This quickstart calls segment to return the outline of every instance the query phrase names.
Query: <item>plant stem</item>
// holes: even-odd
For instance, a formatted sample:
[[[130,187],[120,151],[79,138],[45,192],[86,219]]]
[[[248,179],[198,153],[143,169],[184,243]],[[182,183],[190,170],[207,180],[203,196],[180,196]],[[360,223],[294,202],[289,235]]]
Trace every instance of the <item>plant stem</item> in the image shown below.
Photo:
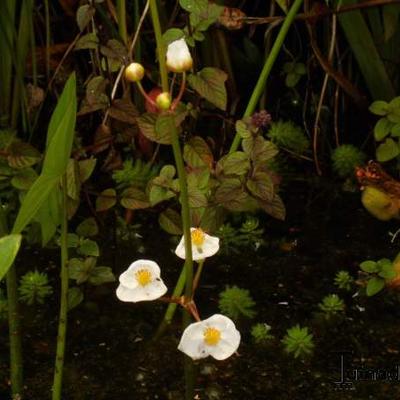
[[[186,173],[179,141],[178,131],[175,122],[175,118],[168,118],[171,137],[171,142],[177,170],[180,188],[181,213],[184,237],[185,249],[185,262],[184,266],[186,278],[185,294],[186,300],[191,300],[193,287],[193,263],[190,226],[191,226],[190,212],[187,186]],[[157,45],[157,49],[162,88],[163,92],[169,92],[168,81],[168,76],[165,57],[165,46],[162,39],[162,35],[156,0],[150,0],[150,8],[152,21]],[[185,396],[186,400],[192,400],[194,396],[194,376],[193,363],[189,358],[185,356],[184,368],[185,372]],[[191,319],[188,312],[184,310],[183,326],[186,327],[190,323]]]
[[[255,110],[259,99],[262,94],[271,70],[278,55],[292,23],[295,18],[303,0],[295,0],[287,15],[271,50],[266,60],[260,75],[251,96],[246,109],[243,115],[243,117],[251,116]],[[236,133],[230,149],[229,153],[235,152],[239,147],[241,140],[240,134]]]
[[[9,270],[6,277],[7,292],[9,331],[10,353],[10,377],[12,394],[12,398],[15,399],[20,398],[22,394],[23,382],[22,348],[20,326],[20,318],[18,300],[16,266],[12,265]],[[0,237],[5,236],[8,232],[6,214],[0,202]]]
[[[67,205],[67,188],[66,175],[64,174],[62,181],[62,194],[63,198],[62,209],[61,234],[61,291],[60,308],[58,330],[57,344],[55,366],[52,394],[52,400],[61,400],[62,382],[64,361],[66,342],[67,323],[68,303],[68,286],[69,282],[68,265],[68,253],[67,238],[68,228]]]
[[[154,338],[156,340],[163,334],[165,330],[170,324],[172,320],[176,310],[178,303],[169,303],[163,319],[160,325]],[[175,287],[172,296],[173,298],[180,297],[182,293],[185,286],[186,279],[185,268],[182,269]]]
[[[161,78],[161,84],[163,92],[168,92],[168,75],[166,66],[166,62],[165,58],[166,54],[165,44],[163,43],[162,36],[161,28],[156,0],[150,0],[150,10],[154,31],[156,39],[159,67]]]
[[[126,22],[126,1],[124,0],[117,0],[117,12],[118,24],[119,34],[125,45],[127,45],[128,41],[127,29]]]
[[[50,74],[50,42],[51,38],[50,25],[50,17],[49,4],[49,0],[45,0],[44,2],[45,8],[45,15],[46,35],[46,82],[48,82]]]
[[[198,261],[198,265],[197,269],[193,283],[193,295],[196,290],[198,286],[201,275],[203,268],[205,260],[206,259],[203,259]]]

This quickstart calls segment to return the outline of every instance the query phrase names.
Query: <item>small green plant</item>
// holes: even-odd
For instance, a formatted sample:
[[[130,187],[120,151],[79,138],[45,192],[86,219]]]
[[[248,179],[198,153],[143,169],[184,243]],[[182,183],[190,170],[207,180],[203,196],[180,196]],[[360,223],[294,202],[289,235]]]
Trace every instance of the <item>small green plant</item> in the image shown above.
[[[217,232],[218,237],[221,239],[221,252],[225,254],[239,253],[243,247],[253,247],[256,251],[264,242],[263,237],[264,229],[259,228],[259,221],[256,217],[248,216],[246,219],[238,229],[228,223],[222,225]]]
[[[34,271],[30,271],[23,275],[20,281],[19,292],[19,299],[23,302],[29,305],[38,304],[43,304],[46,298],[52,294],[53,290],[48,281],[48,277],[46,273],[41,273],[36,270]]]
[[[354,175],[355,167],[362,165],[365,161],[366,157],[362,151],[356,147],[350,144],[345,144],[336,148],[333,152],[331,157],[332,159],[332,165],[333,169],[340,177],[345,178]]]
[[[123,164],[123,168],[119,170],[115,170],[112,176],[117,185],[119,189],[128,187],[133,186],[139,188],[145,188],[148,182],[159,174],[159,166],[148,163],[144,163],[142,160],[138,159],[134,162],[130,159],[126,159]]]
[[[221,313],[230,317],[235,320],[242,316],[249,318],[255,317],[256,312],[254,308],[256,304],[252,298],[249,291],[236,286],[228,287],[224,291],[220,293],[219,306]]]
[[[0,321],[2,321],[7,320],[8,316],[8,307],[7,300],[1,289],[0,290]]]
[[[312,354],[314,348],[313,335],[309,333],[308,328],[306,327],[301,327],[298,325],[288,329],[286,334],[282,341],[285,347],[285,351],[288,353],[293,353],[295,358],[307,356]]]
[[[296,86],[300,80],[302,76],[306,75],[307,72],[305,64],[294,61],[290,62],[288,62],[284,63],[283,67],[283,71],[286,75],[285,81],[285,85],[290,88],[292,88]]]
[[[297,154],[304,154],[309,147],[310,143],[302,128],[296,125],[290,121],[279,121],[271,123],[270,128],[267,134],[271,141],[280,147],[284,148]]]
[[[251,334],[253,339],[256,344],[259,344],[264,343],[274,338],[274,336],[270,333],[271,329],[271,326],[265,323],[258,323],[254,325],[253,325],[251,329]]]
[[[337,272],[336,277],[335,275],[334,284],[339,287],[338,288],[350,291],[353,283],[354,283],[354,279],[353,278],[349,273],[350,272],[342,270]]]
[[[329,316],[339,313],[343,312],[345,308],[345,305],[343,300],[339,298],[339,296],[335,294],[331,294],[326,296],[322,299],[322,302],[318,304],[319,309],[325,313]]]
[[[370,112],[381,117],[377,122],[374,128],[374,137],[377,142],[381,142],[376,149],[376,157],[378,161],[383,162],[393,159],[399,156],[400,152],[399,146],[400,128],[400,95],[389,102],[380,100],[373,102],[369,108]]]
[[[361,263],[360,266],[361,270],[366,273],[365,280],[367,281],[366,288],[366,292],[367,296],[372,296],[376,294],[381,291],[384,287],[387,281],[395,278],[396,274],[393,265],[392,261],[386,258],[383,258],[377,261],[368,260]]]

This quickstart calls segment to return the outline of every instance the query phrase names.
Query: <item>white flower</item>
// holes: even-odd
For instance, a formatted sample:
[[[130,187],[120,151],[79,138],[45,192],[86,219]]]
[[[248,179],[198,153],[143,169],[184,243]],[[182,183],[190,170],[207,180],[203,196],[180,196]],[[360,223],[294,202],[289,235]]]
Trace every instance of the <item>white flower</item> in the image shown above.
[[[240,334],[235,325],[227,316],[216,314],[205,320],[190,324],[184,331],[179,344],[178,349],[186,354],[194,360],[204,358],[210,355],[218,360],[223,360],[231,356],[237,349],[240,343]]]
[[[127,270],[120,275],[119,280],[120,283],[116,291],[116,295],[121,301],[128,302],[134,302],[154,300],[166,294],[167,288],[160,277],[160,268],[154,261],[141,259],[134,262],[129,266]]]
[[[211,256],[217,253],[219,249],[219,238],[207,234],[199,228],[191,228],[191,234],[192,250],[193,260],[201,260]],[[183,236],[174,253],[180,258],[185,259],[185,245],[184,238]]]
[[[166,54],[166,64],[168,69],[174,72],[183,72],[188,70],[192,68],[193,61],[188,47],[186,43],[184,38],[171,42],[168,46]]]

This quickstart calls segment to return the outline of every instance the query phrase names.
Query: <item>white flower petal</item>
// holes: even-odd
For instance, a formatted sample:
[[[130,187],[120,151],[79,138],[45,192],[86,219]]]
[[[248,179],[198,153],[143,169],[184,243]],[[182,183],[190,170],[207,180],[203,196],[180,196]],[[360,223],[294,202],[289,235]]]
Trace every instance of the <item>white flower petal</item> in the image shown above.
[[[210,257],[217,253],[219,249],[219,238],[204,233],[204,243],[200,246],[196,246],[192,244],[192,255],[194,261],[202,260],[206,258]],[[184,238],[183,235],[174,253],[180,258],[185,259],[185,247]],[[198,228],[191,228],[191,232],[192,232]]]
[[[137,297],[136,295],[137,291],[136,289],[131,289],[126,287],[121,284],[117,287],[116,294],[118,298],[118,299],[124,302],[135,302]]]
[[[157,299],[162,296],[167,292],[167,287],[160,278],[159,278],[145,286],[139,286],[133,289],[128,288],[121,284],[117,287],[116,293],[117,297],[122,301],[126,302],[130,302],[151,301]]]
[[[151,274],[153,279],[160,277],[160,268],[157,263],[151,260],[141,259],[134,262],[129,266],[127,270],[120,275],[119,280],[120,283],[127,288],[133,289],[139,286],[138,282],[135,275],[139,270],[143,269],[147,269]]]
[[[240,334],[235,325],[229,318],[219,314],[216,314],[206,320],[191,324],[184,331],[178,347],[179,349],[193,359],[198,359],[206,357],[210,355],[218,360],[223,360],[231,356],[237,349],[240,343]],[[205,342],[204,331],[208,328],[213,328],[220,331],[221,337],[219,341],[214,345],[209,345]]]
[[[139,284],[135,276],[135,273],[132,271],[128,269],[120,275],[119,280],[119,281],[123,286],[127,288],[132,289],[136,288]]]

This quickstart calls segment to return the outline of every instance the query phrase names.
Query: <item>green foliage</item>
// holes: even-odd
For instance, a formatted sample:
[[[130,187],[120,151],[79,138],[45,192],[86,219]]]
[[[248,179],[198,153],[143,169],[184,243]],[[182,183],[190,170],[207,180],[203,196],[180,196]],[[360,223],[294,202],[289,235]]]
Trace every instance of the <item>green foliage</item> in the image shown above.
[[[285,83],[287,87],[292,88],[296,86],[300,80],[302,76],[304,76],[307,72],[305,64],[294,61],[292,62],[286,62],[283,66],[283,72],[286,74]]]
[[[245,248],[251,247],[257,250],[264,242],[263,237],[264,229],[259,227],[259,221],[256,217],[248,216],[239,228],[234,227],[229,223],[223,224],[218,230],[216,234],[221,240],[221,252],[226,254],[237,253],[241,252]]]
[[[36,271],[30,271],[23,275],[20,282],[18,289],[20,295],[19,297],[21,301],[29,305],[38,304],[43,304],[46,298],[52,294],[53,290],[48,281],[48,277],[46,273],[41,273],[35,270]]]
[[[338,297],[339,296],[335,294],[331,294],[326,296],[322,299],[322,301],[318,306],[320,310],[329,315],[339,313],[344,311],[345,307],[344,301]]]
[[[306,327],[301,327],[297,325],[288,329],[286,334],[282,341],[285,347],[285,351],[288,353],[293,353],[295,358],[308,356],[308,355],[312,354],[314,348],[313,335],[309,333],[308,328]]]
[[[378,146],[376,152],[377,161],[383,162],[388,161],[399,156],[400,152],[399,146],[400,128],[400,97],[396,97],[389,102],[379,100],[372,103],[369,109],[372,113],[381,117],[377,122],[374,128],[374,137],[377,142],[381,142]]]
[[[252,298],[250,294],[249,290],[239,288],[236,286],[228,287],[224,291],[219,294],[219,308],[222,313],[236,321],[241,316],[249,318],[253,318],[255,316],[256,312],[254,308],[256,304]]]
[[[4,295],[2,290],[0,288],[0,322],[4,320],[7,320],[8,316],[8,303],[6,298]]]
[[[393,264],[388,258],[383,258],[377,261],[368,260],[361,263],[360,266],[361,270],[366,274],[365,281],[366,279],[366,292],[367,296],[372,296],[378,293],[384,288],[386,281],[393,279],[396,275]]]
[[[87,282],[93,285],[97,286],[106,283],[113,282],[115,281],[115,277],[110,267],[100,266],[96,266],[97,261],[97,257],[86,257],[85,259],[81,258],[71,258],[69,261],[69,275],[70,279],[75,280],[78,285]]]
[[[274,338],[274,337],[270,332],[272,327],[265,323],[258,323],[254,325],[253,325],[251,329],[251,334],[253,339],[256,344],[260,344],[268,341]]]
[[[279,121],[271,123],[270,128],[267,133],[268,137],[270,137],[273,142],[279,146],[300,155],[305,153],[308,149],[310,145],[309,140],[305,134],[302,128],[296,125],[290,121]]]
[[[117,185],[117,189],[122,189],[127,187],[132,186],[142,189],[146,187],[147,183],[158,174],[160,167],[156,165],[149,163],[144,163],[141,159],[136,159],[134,163],[132,159],[128,159],[124,161],[122,169],[116,170],[114,171],[112,176]]]
[[[336,275],[334,280],[334,284],[340,288],[348,291],[351,290],[352,285],[354,281],[353,277],[350,275],[348,271],[340,270],[342,271],[338,271]]]
[[[20,247],[22,236],[19,234],[14,234],[10,235],[4,236],[0,238],[0,281],[2,280],[13,263],[18,253]]]
[[[362,165],[365,161],[366,157],[362,151],[356,147],[350,144],[345,144],[338,147],[333,151],[331,156],[332,160],[332,165],[333,169],[339,176],[344,178],[349,177],[354,175],[355,167]]]

